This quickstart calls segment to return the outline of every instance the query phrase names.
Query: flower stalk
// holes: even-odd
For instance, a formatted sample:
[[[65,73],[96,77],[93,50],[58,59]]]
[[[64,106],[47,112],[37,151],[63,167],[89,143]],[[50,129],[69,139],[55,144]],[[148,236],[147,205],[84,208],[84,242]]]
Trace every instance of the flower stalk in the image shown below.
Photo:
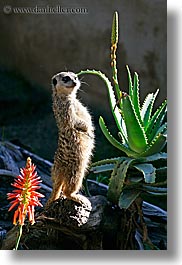
[[[115,12],[113,18],[112,26],[111,39],[111,60],[112,76],[114,84],[116,90],[117,98],[120,98],[120,90],[118,81],[117,72],[116,55],[117,46],[118,42],[118,14],[119,13]]]
[[[18,248],[20,241],[22,235],[23,225],[19,225],[19,233],[16,241],[16,245],[14,250],[18,250]]]

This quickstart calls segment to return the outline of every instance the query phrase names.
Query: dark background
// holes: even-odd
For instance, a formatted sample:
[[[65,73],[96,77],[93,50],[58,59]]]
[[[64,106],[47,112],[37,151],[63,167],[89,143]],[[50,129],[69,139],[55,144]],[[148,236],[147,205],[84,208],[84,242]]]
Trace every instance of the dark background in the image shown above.
[[[148,92],[153,92],[160,87],[160,91],[157,101],[158,106],[166,97],[166,52],[167,18],[166,1],[162,0],[104,0],[98,1],[94,0],[62,1],[5,1],[0,2],[0,124],[0,140],[12,140],[16,143],[24,145],[32,151],[52,161],[57,143],[57,130],[52,112],[51,99],[51,89],[50,80],[55,73],[66,70],[78,72],[82,69],[98,69],[107,74],[111,79],[110,58],[110,39],[112,18],[115,10],[119,12],[119,44],[117,54],[120,84],[122,90],[127,90],[126,70],[125,65],[129,65],[132,72],[136,71],[139,73],[142,101]],[[84,104],[88,106],[93,116],[96,129],[96,146],[93,161],[119,154],[105,139],[98,126],[98,116],[103,115],[110,129],[114,131],[114,122],[109,109],[108,96],[104,84],[96,77],[85,76],[84,81],[89,85],[83,84],[79,96]],[[14,7],[57,6],[68,7],[83,7],[88,9],[88,14],[5,14],[2,9],[8,5]]]

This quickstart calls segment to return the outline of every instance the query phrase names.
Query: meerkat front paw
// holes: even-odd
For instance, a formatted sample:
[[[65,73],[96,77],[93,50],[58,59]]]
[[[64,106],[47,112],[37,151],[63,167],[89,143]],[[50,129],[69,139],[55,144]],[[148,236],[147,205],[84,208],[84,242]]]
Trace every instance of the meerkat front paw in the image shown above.
[[[84,121],[80,120],[75,124],[75,128],[80,131],[87,132],[88,131],[88,127],[86,123]]]

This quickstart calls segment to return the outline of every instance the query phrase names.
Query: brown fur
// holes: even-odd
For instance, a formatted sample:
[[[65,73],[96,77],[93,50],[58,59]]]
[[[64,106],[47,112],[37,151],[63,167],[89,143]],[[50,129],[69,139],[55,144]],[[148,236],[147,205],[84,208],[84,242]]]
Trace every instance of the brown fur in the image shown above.
[[[77,194],[81,187],[84,176],[89,163],[94,145],[94,129],[92,123],[91,117],[86,107],[84,107],[76,97],[76,91],[80,86],[80,82],[75,74],[70,72],[62,72],[54,76],[57,82],[55,86],[53,84],[53,109],[58,129],[58,145],[56,153],[55,152],[54,162],[51,175],[52,175],[53,187],[52,194],[48,201],[48,205],[53,201],[59,198],[61,191],[64,196],[75,201],[89,204],[89,201],[84,196]],[[69,76],[71,80],[65,84],[61,79],[65,76]]]

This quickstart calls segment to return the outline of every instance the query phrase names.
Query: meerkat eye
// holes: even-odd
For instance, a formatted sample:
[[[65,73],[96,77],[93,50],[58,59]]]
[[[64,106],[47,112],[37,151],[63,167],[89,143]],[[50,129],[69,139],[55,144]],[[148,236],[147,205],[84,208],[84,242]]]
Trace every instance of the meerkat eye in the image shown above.
[[[70,81],[72,79],[68,76],[64,76],[62,79],[62,81],[66,83]]]

